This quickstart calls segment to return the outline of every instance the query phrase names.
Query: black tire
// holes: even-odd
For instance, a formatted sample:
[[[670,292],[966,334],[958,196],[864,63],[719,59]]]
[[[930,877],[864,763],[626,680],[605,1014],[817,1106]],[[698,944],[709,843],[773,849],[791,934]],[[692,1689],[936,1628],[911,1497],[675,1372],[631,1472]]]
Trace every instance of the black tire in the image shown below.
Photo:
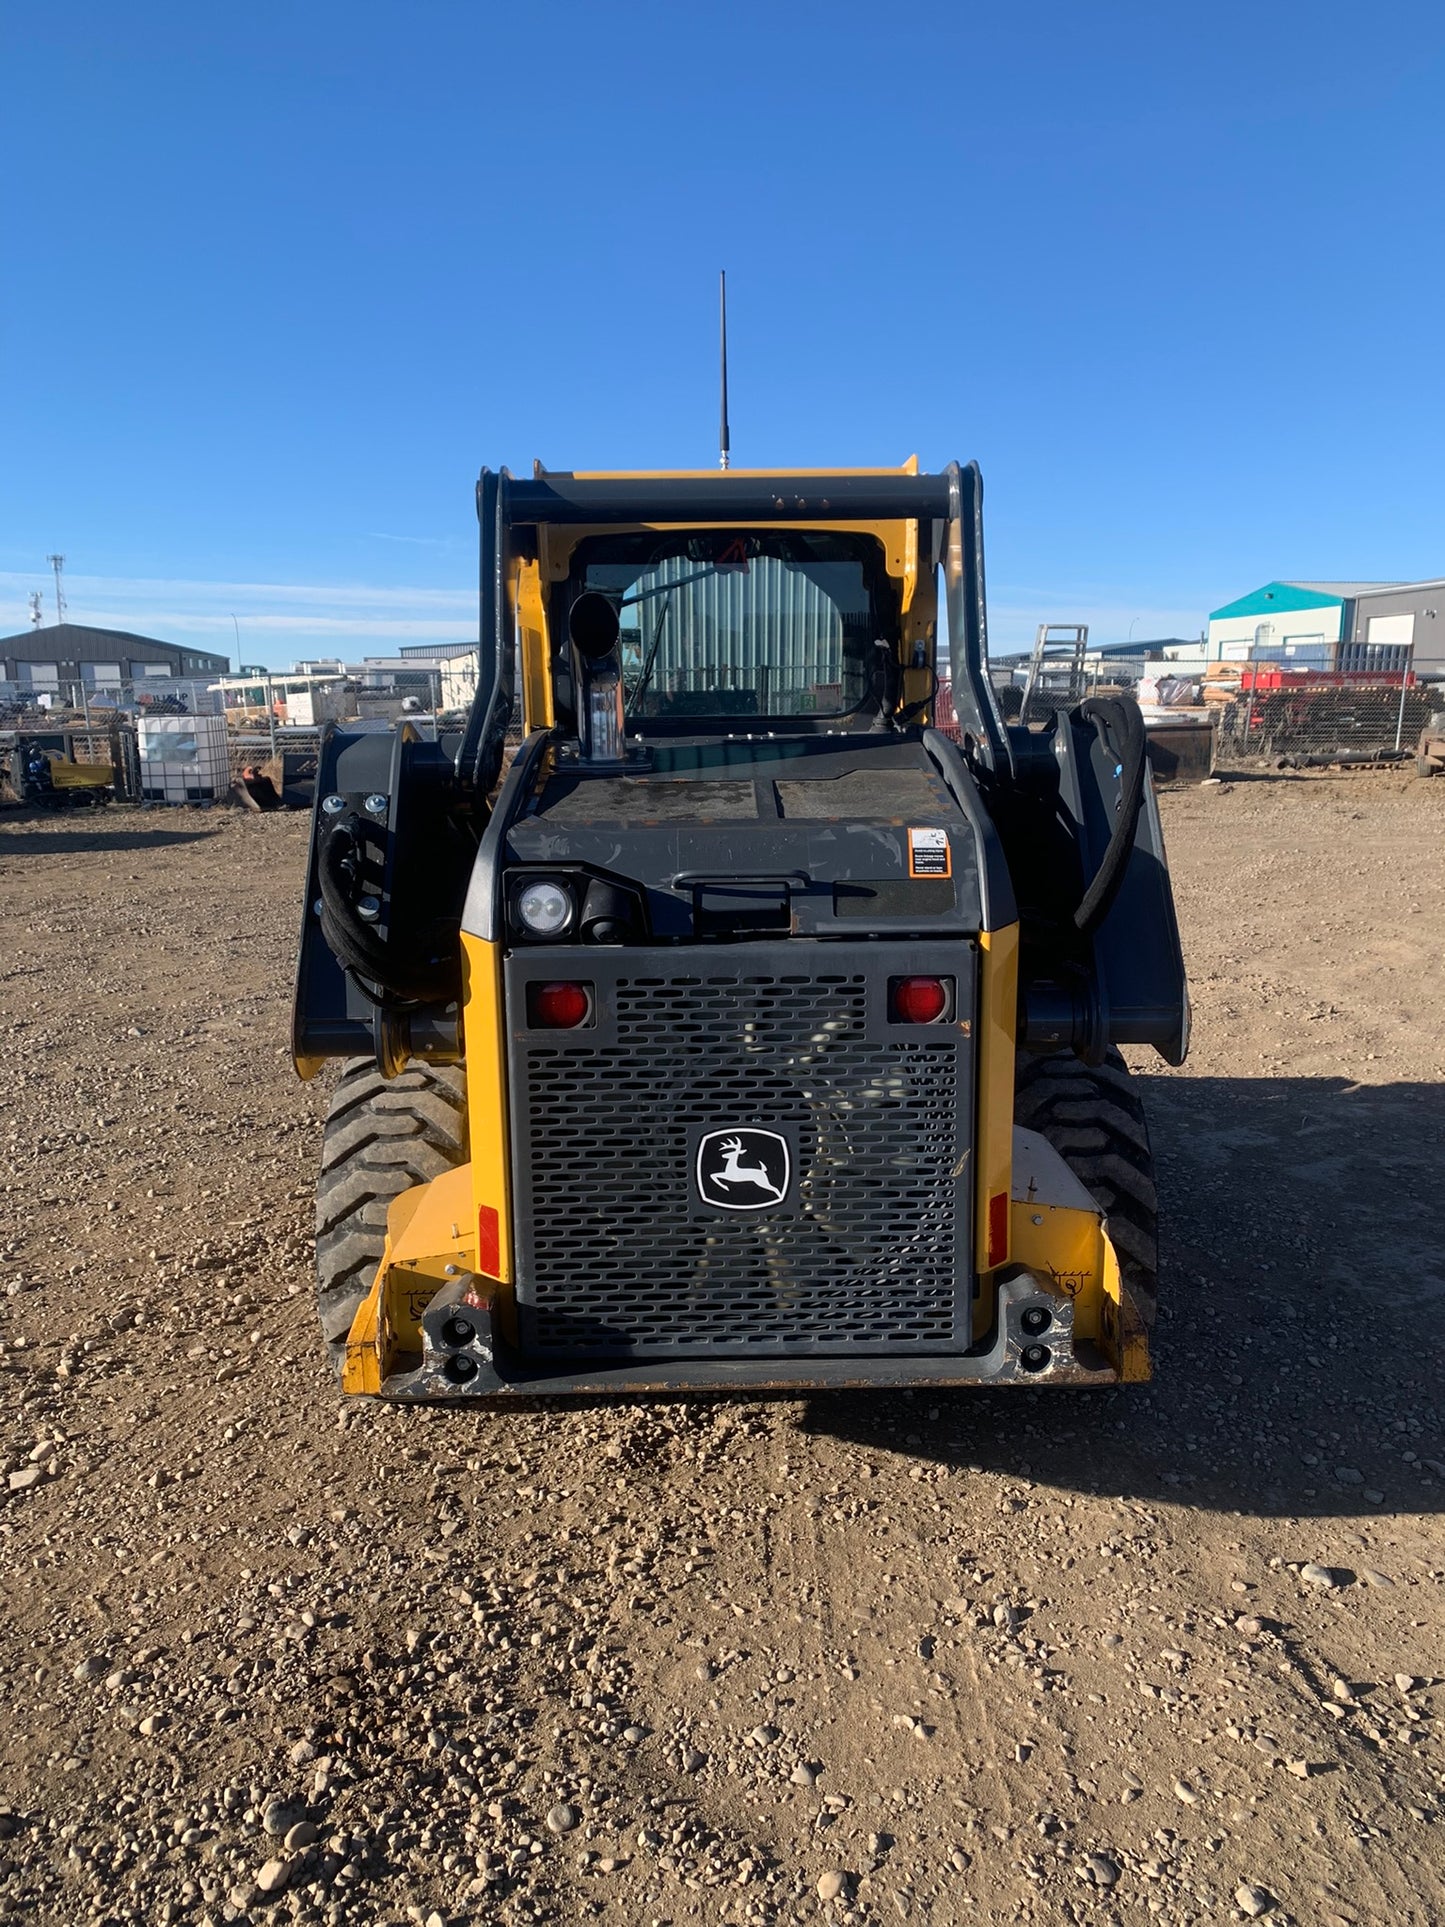
[[[344,1361],[346,1340],[358,1308],[371,1285],[384,1248],[388,1207],[397,1194],[463,1164],[468,1156],[465,1081],[462,1067],[412,1065],[396,1078],[384,1079],[370,1059],[349,1060],[333,1095],[324,1130],[316,1218],[317,1309],[323,1338],[338,1375]]]
[[[1117,1252],[1123,1282],[1145,1324],[1153,1324],[1157,1303],[1157,1191],[1147,1122],[1136,1082],[1117,1051],[1110,1050],[1102,1066],[1088,1066],[1069,1052],[1043,1056],[1019,1054],[1016,1073],[1015,1122],[1044,1136],[1105,1211],[1107,1232]]]

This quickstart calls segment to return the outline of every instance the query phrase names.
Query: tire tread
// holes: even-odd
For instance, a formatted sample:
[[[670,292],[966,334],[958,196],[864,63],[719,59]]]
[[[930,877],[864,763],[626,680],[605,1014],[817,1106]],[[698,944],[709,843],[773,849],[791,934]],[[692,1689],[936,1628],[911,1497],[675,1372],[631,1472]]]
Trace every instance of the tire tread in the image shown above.
[[[1089,1066],[1070,1053],[1039,1057],[1021,1053],[1016,1063],[1015,1122],[1040,1134],[1050,1143],[1104,1210],[1108,1234],[1118,1254],[1123,1281],[1146,1323],[1154,1322],[1158,1290],[1157,1187],[1146,1116],[1136,1081],[1116,1050],[1110,1051],[1103,1065]]]
[[[316,1200],[317,1311],[323,1338],[338,1377],[344,1360],[346,1340],[356,1313],[371,1284],[384,1248],[388,1210],[395,1196],[466,1162],[468,1141],[464,1070],[459,1066],[414,1066],[388,1081],[368,1059],[349,1061],[335,1089],[324,1128]]]

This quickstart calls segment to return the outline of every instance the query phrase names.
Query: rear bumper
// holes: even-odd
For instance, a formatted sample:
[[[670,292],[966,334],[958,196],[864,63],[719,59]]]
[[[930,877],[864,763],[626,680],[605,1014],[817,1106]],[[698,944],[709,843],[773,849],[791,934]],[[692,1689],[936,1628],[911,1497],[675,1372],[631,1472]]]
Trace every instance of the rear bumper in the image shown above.
[[[529,1353],[510,1339],[512,1301],[509,1287],[479,1271],[469,1165],[401,1194],[390,1206],[386,1253],[349,1334],[342,1378],[344,1392],[403,1401],[460,1403],[507,1397],[760,1393],[983,1385],[1103,1386],[1146,1381],[1150,1375],[1148,1335],[1127,1290],[1099,1207],[1043,1137],[1018,1128],[1014,1132],[1009,1263],[983,1280],[972,1326],[987,1335],[975,1345],[927,1352],[882,1346],[850,1353],[821,1341],[809,1349],[780,1347],[765,1326],[739,1318],[726,1346],[708,1348],[700,1336],[662,1356],[641,1347],[635,1355],[568,1350]],[[755,1348],[738,1356],[750,1328]]]
[[[379,1386],[381,1397],[397,1401],[466,1403],[494,1398],[566,1395],[629,1396],[687,1393],[712,1394],[915,1388],[978,1385],[1111,1386],[1125,1377],[1094,1342],[1073,1340],[1073,1304],[1028,1272],[1020,1272],[999,1285],[993,1343],[967,1354],[829,1357],[671,1358],[660,1361],[580,1361],[560,1371],[555,1361],[526,1360],[510,1349],[494,1334],[490,1307],[479,1299],[476,1278],[459,1278],[438,1293],[421,1320],[422,1353],[399,1365]]]

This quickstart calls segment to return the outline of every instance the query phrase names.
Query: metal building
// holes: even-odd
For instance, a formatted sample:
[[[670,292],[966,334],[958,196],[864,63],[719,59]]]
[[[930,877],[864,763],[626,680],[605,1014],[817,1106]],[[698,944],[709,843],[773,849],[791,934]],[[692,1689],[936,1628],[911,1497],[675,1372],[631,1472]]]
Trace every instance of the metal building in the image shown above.
[[[1374,585],[1356,597],[1347,624],[1348,641],[1358,650],[1384,647],[1409,648],[1415,671],[1437,675],[1445,673],[1445,578],[1418,582]]]
[[[1327,582],[1274,581],[1210,613],[1207,654],[1209,661],[1273,661],[1301,669],[1392,672],[1413,664],[1416,670],[1445,668],[1445,578],[1411,582]]]
[[[229,657],[130,633],[67,622],[0,637],[0,682],[11,683],[27,695],[51,694],[64,701],[76,700],[78,693],[118,694],[125,685],[157,678],[205,678],[227,674]]]

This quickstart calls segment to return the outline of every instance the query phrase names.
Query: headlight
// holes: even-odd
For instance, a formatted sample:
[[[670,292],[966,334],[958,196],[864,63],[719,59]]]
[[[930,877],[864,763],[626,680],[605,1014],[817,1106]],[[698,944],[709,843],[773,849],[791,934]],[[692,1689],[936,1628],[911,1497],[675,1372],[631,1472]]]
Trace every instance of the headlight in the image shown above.
[[[560,936],[570,927],[574,916],[574,907],[570,893],[559,884],[549,881],[536,881],[526,886],[517,897],[517,913],[524,928],[535,937],[550,938]]]

